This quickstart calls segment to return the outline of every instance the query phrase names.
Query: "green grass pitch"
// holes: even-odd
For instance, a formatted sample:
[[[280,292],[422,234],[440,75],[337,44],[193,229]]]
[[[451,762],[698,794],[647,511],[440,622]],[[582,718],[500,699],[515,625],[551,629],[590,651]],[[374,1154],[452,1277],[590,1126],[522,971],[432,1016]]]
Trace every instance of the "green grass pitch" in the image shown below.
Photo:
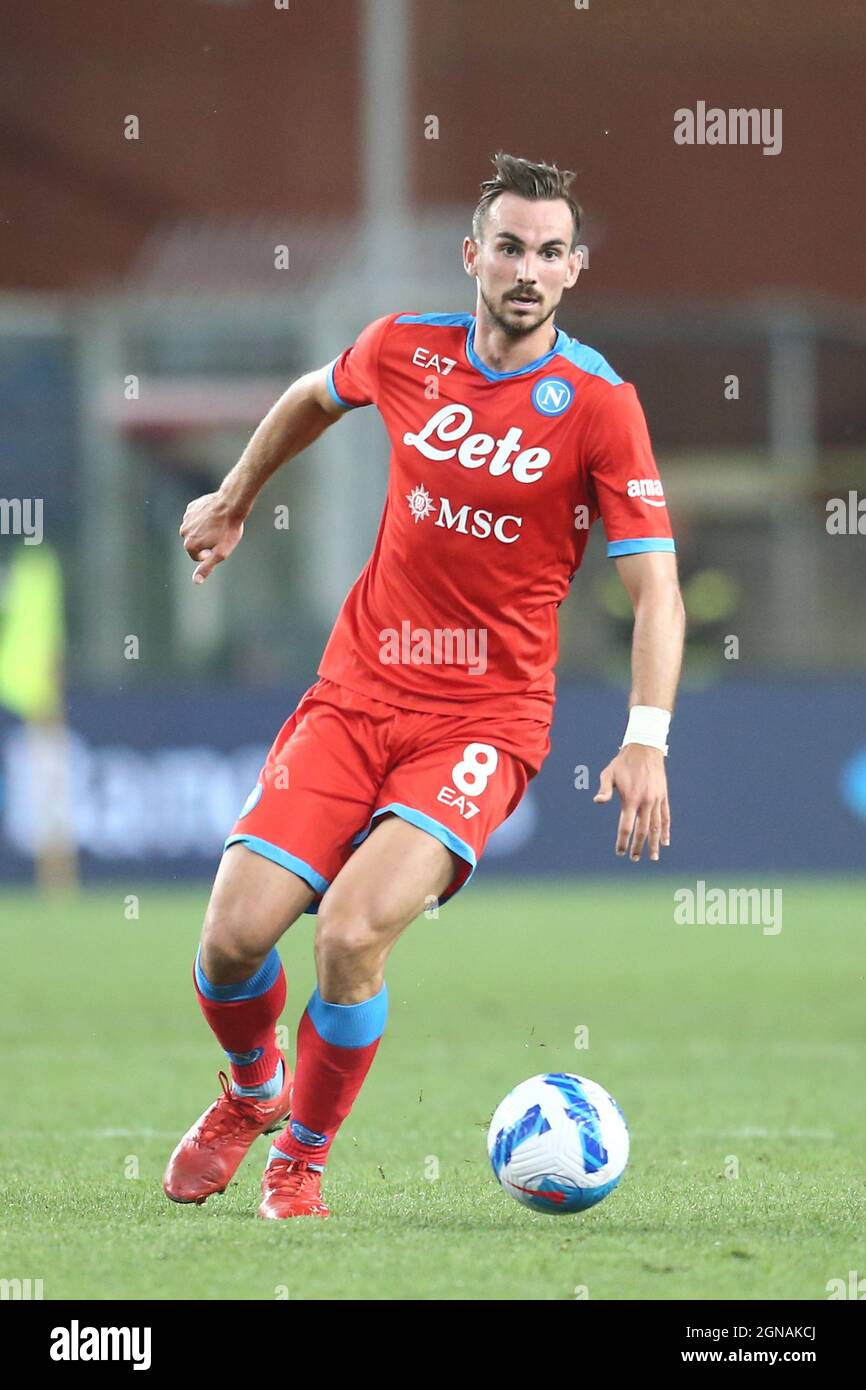
[[[675,926],[672,879],[623,878],[555,884],[473,884],[434,920],[419,919],[398,944],[387,969],[391,1007],[388,1029],[362,1094],[334,1145],[324,1187],[333,1219],[264,1223],[255,1217],[267,1138],[259,1139],[227,1192],[199,1208],[171,1205],[160,1191],[163,1166],[178,1137],[217,1094],[216,1072],[225,1062],[195,1005],[189,974],[208,888],[178,891],[131,885],[55,901],[9,891],[2,896],[2,1193],[0,1197],[0,1278],[43,1279],[44,1298],[104,1299],[827,1299],[827,1281],[866,1274],[864,919],[863,880],[775,879],[784,890],[782,931],[766,936],[759,926]],[[549,1069],[577,1071],[601,1082],[617,1098],[631,1127],[632,1159],[619,1189],[587,1214],[553,1217],[522,1208],[502,1193],[489,1170],[484,1139],[492,1110],[514,1083]],[[304,917],[282,940],[289,994],[285,1018],[293,1052],[296,1022],[313,986],[312,918]],[[124,917],[124,895],[138,891],[139,919]],[[588,1029],[589,1048],[575,1048],[580,1027]]]

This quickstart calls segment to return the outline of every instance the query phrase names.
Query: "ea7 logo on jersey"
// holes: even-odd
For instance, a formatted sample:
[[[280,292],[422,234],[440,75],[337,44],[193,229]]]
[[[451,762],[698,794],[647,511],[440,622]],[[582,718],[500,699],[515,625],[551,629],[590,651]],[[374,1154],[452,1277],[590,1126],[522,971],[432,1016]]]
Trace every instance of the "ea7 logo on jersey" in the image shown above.
[[[648,505],[656,507],[664,507],[665,503],[662,483],[660,479],[643,479],[629,479],[627,485],[627,495],[631,498],[637,498]]]
[[[516,482],[531,483],[541,478],[543,470],[551,461],[551,452],[538,446],[521,450],[523,431],[513,425],[498,439],[487,433],[470,433],[474,419],[472,410],[464,405],[455,403],[446,405],[437,410],[417,433],[408,431],[403,435],[402,444],[413,447],[429,460],[442,461],[454,458],[465,468],[474,469],[487,465],[491,475],[498,476],[510,471]],[[459,447],[440,448],[433,442],[434,438],[440,445],[462,440]]]
[[[414,365],[425,367],[446,377],[452,370],[456,364],[456,360],[441,355],[437,353],[431,353],[429,349],[422,346],[416,349],[411,360]]]

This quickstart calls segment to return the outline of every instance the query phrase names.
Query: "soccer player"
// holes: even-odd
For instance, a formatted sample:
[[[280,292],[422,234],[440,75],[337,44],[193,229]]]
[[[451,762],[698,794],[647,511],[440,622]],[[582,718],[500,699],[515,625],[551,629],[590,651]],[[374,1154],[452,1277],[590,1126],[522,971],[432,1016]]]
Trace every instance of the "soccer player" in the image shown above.
[[[175,1201],[200,1203],[225,1188],[255,1137],[280,1131],[269,1150],[259,1214],[266,1219],[327,1215],[320,1182],[334,1137],[355,1101],[378,1048],[387,1020],[386,960],[400,934],[432,902],[446,903],[471,877],[490,835],[514,810],[549,751],[557,644],[557,611],[581,562],[590,526],[599,516],[635,614],[629,718],[620,749],[601,773],[597,803],[621,797],[615,853],[656,860],[671,836],[664,758],[680,668],[685,624],[668,513],[639,398],[596,351],[567,336],[553,321],[562,296],[578,279],[580,210],[569,192],[573,174],[499,153],[463,245],[464,267],[477,286],[476,314],[391,313],[369,324],[334,362],[297,380],[268,413],[218,491],[189,503],[180,530],[198,584],[235,550],[257,493],[270,476],[348,411],[374,403],[385,421],[392,446],[387,496],[373,554],[342,606],[313,684],[277,734],[258,780],[224,846],[192,974],[199,1006],[230,1062],[231,1080],[220,1071],[222,1093],[180,1141],[168,1161],[163,1190]],[[299,1023],[294,1077],[274,1035],[287,990],[276,942],[304,911],[316,911],[316,986]]]

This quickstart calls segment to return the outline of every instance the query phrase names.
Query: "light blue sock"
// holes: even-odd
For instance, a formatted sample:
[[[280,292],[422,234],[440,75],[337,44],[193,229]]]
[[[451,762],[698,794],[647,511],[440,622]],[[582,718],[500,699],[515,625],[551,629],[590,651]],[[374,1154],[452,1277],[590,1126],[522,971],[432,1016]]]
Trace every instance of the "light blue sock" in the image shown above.
[[[269,1151],[266,1162],[266,1168],[276,1161],[285,1161],[290,1157],[288,1155],[273,1144],[272,1144]],[[312,1163],[307,1163],[308,1167],[319,1172],[324,1172],[324,1166]]]
[[[284,1066],[281,1058],[273,1077],[268,1081],[252,1086],[240,1086],[236,1083],[232,1082],[232,1090],[234,1094],[245,1097],[251,1097],[263,1099],[272,1099],[280,1093],[283,1084]]]

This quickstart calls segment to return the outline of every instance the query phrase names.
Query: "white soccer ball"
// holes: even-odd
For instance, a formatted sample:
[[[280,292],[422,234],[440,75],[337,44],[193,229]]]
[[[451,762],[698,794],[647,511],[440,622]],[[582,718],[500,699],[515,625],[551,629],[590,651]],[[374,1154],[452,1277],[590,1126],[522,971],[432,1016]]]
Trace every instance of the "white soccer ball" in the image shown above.
[[[617,1186],[627,1165],[630,1139],[626,1122],[615,1100],[598,1083],[578,1075],[563,1072],[540,1074],[519,1084],[503,1100],[493,1116],[488,1133],[488,1151],[494,1173],[505,1191],[518,1201],[537,1210],[558,1214],[580,1211],[596,1204]]]

